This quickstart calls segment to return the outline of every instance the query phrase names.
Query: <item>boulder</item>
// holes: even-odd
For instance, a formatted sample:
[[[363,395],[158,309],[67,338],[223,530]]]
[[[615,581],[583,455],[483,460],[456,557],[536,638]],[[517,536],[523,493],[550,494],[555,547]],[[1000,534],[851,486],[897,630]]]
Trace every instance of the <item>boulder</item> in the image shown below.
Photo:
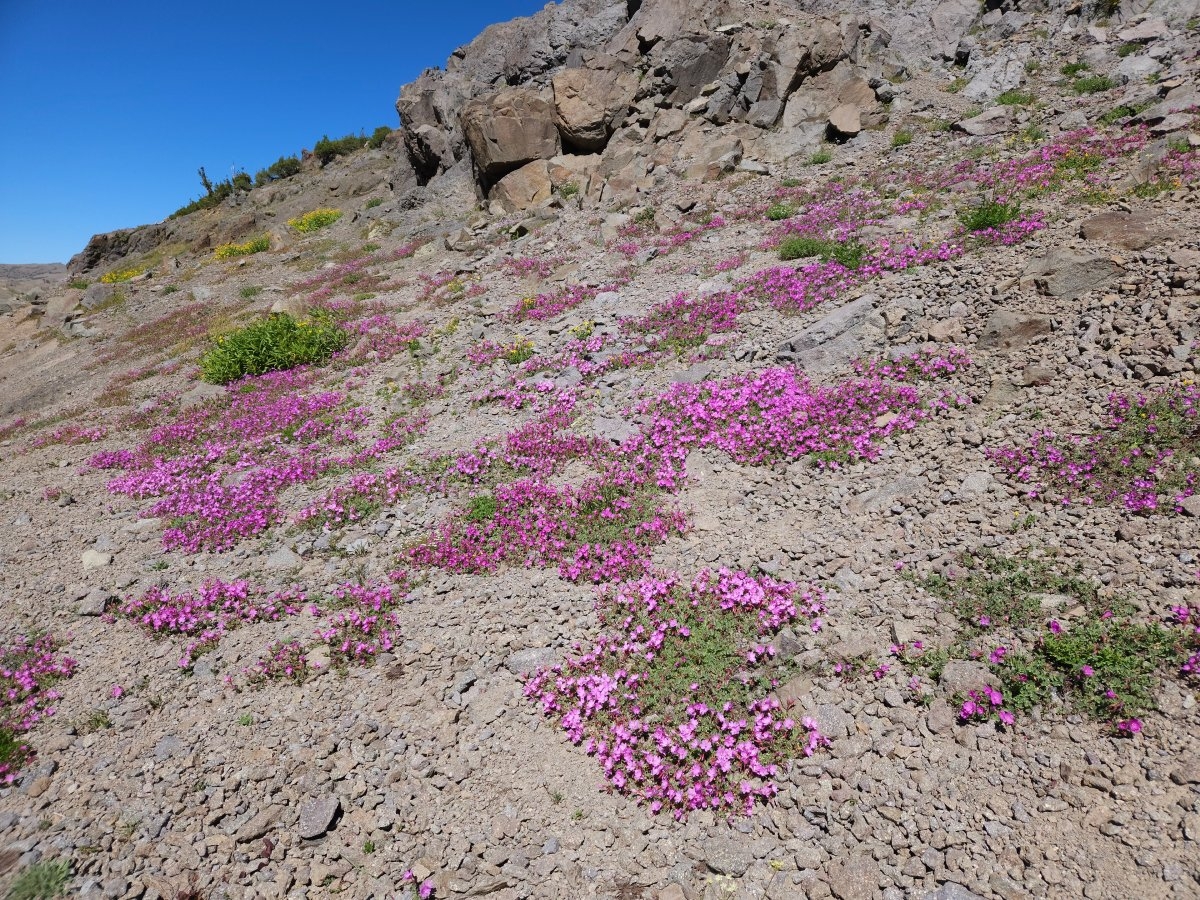
[[[614,72],[580,69],[567,69],[555,75],[552,80],[555,122],[561,137],[563,145],[587,152],[602,151],[612,133],[614,121],[624,113],[637,88],[638,80],[631,71]]]
[[[1080,235],[1089,241],[1095,241],[1128,250],[1141,250],[1161,241],[1165,235],[1155,224],[1154,216],[1143,212],[1108,211],[1085,220],[1080,227]]]
[[[730,38],[720,34],[707,33],[703,34],[689,34],[655,46],[649,56],[650,65],[665,70],[672,88],[668,96],[674,106],[683,106],[700,96],[704,87],[717,79],[729,58],[730,50]]]
[[[1011,108],[1004,106],[996,106],[972,118],[959,121],[952,126],[956,130],[974,136],[989,136],[1005,133],[1013,127],[1014,119]]]
[[[861,112],[855,104],[844,103],[836,107],[830,112],[827,125],[830,137],[834,139],[847,139],[855,136],[862,131]]]
[[[1114,261],[1104,256],[1083,253],[1067,250],[1054,250],[1041,259],[1032,261],[1022,274],[1022,282],[1031,282],[1040,293],[1070,300],[1101,287],[1118,274],[1122,269]]]
[[[928,50],[931,54],[946,60],[955,60],[957,53],[958,44],[981,12],[980,4],[971,0],[944,0],[933,9],[930,20],[932,34],[928,35],[931,40]]]
[[[1023,313],[1006,310],[998,310],[989,317],[978,340],[978,346],[983,349],[995,349],[1010,350],[1026,345],[1035,338],[1051,331],[1051,322],[1048,316]]]
[[[503,177],[494,185],[489,193],[489,199],[500,204],[506,213],[519,212],[538,206],[551,197],[553,188],[549,172],[549,164],[544,160],[537,160],[527,164]]]
[[[470,102],[462,112],[462,126],[477,168],[487,180],[495,180],[533,160],[548,159],[558,154],[560,148],[559,133],[555,126],[553,105],[538,93],[523,88],[501,91],[486,98]]]
[[[808,372],[823,373],[837,368],[856,358],[881,348],[884,334],[884,320],[877,308],[879,297],[869,293],[832,311],[795,337],[781,345],[777,351],[776,358],[779,362],[798,364]]]
[[[964,96],[972,100],[989,100],[1006,91],[1017,88],[1023,83],[1025,76],[1025,61],[1017,53],[1007,53],[980,64],[963,92]],[[973,66],[968,68],[968,74],[971,74]]]
[[[117,291],[115,285],[96,282],[86,288],[80,301],[80,305],[89,310],[93,309],[111,300]]]
[[[300,807],[296,833],[303,839],[309,840],[317,838],[329,830],[341,808],[341,801],[335,796],[331,794],[307,799]]]
[[[1171,32],[1163,18],[1149,18],[1136,25],[1122,30],[1117,35],[1120,40],[1127,43],[1136,42],[1147,42],[1168,36]]]

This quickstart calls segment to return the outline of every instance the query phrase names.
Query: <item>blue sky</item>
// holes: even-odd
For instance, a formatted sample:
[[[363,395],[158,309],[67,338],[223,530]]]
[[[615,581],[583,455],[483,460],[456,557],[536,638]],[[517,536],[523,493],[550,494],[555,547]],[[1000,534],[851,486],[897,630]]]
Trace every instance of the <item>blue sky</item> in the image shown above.
[[[80,0],[0,0],[0,221],[0,263],[64,261],[82,248],[93,233],[158,221],[202,192],[196,172],[203,165],[214,182],[242,167],[251,173],[320,139],[398,123],[393,105],[400,87],[429,66],[442,66],[449,54],[489,24],[538,11],[544,0],[501,0],[418,3],[406,2],[212,2],[190,5],[139,0],[111,3]]]

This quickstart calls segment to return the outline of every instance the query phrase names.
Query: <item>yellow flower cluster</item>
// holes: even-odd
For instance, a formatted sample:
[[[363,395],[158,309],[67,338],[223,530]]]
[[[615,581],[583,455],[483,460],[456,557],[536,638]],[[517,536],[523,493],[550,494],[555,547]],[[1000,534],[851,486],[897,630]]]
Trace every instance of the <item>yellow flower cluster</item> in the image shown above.
[[[114,270],[105,274],[99,279],[101,283],[110,284],[125,282],[146,272],[146,266],[134,266],[123,269]]]
[[[339,220],[343,214],[340,210],[332,208],[320,208],[288,220],[287,225],[302,233],[309,233],[328,226]]]
[[[216,248],[214,255],[217,260],[223,260],[250,255],[270,250],[270,237],[266,234],[240,244],[231,243],[222,245]]]

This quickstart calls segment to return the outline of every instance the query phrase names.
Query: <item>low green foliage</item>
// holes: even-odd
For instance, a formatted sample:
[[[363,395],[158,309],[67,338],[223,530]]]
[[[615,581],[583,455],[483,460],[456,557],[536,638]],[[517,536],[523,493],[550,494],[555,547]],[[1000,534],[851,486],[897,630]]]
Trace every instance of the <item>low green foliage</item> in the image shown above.
[[[1126,42],[1119,47],[1116,52],[1119,58],[1124,58],[1137,52],[1143,48],[1142,44],[1134,42]]]
[[[219,336],[200,360],[202,378],[209,383],[225,384],[245,376],[289,369],[306,364],[323,364],[348,342],[348,333],[325,316],[316,316],[312,319],[299,321],[286,314],[272,314],[268,318]]]
[[[1073,576],[1062,576],[1044,561],[1013,558],[992,554],[963,557],[961,566],[967,573],[951,579],[938,575],[930,576],[924,583],[925,589],[951,604],[952,611],[972,629],[1005,625],[1018,628],[1035,626],[1043,616],[1039,594],[1066,595],[1080,602],[1095,603],[1098,589],[1090,581]],[[986,626],[980,626],[981,619],[987,622]]]
[[[1035,96],[1030,92],[1017,89],[1011,89],[1003,92],[996,97],[996,103],[1003,106],[1026,106],[1034,104],[1036,100]]]
[[[914,137],[912,132],[903,129],[896,132],[893,136],[891,142],[892,148],[897,148],[905,146],[911,143]]]
[[[327,134],[315,143],[312,153],[322,166],[326,166],[336,158],[350,154],[366,146],[368,139],[365,135],[356,135],[350,134],[337,139],[330,139]]]
[[[949,93],[956,94],[962,91],[970,81],[967,78],[960,76],[953,79],[943,90]]]
[[[1064,64],[1059,71],[1065,76],[1073,78],[1083,72],[1090,71],[1090,66],[1087,62],[1080,61]]]
[[[577,182],[572,181],[561,185],[557,189],[559,196],[565,199],[571,198],[579,194],[580,188]]]
[[[484,494],[472,498],[466,513],[466,520],[475,523],[483,523],[492,521],[497,513],[498,505],[494,496],[490,494]]]
[[[766,214],[766,218],[772,221],[784,220],[789,218],[794,215],[796,211],[795,207],[790,204],[777,202],[768,207]]]
[[[239,294],[243,299],[250,299],[262,292],[261,286],[246,286],[240,289]]]
[[[833,156],[832,152],[826,148],[822,148],[812,154],[809,158],[809,163],[813,165],[819,165],[829,162]]]
[[[386,138],[392,133],[392,129],[387,126],[378,126],[372,133],[366,142],[366,146],[371,149],[377,149],[381,148]]]
[[[535,350],[532,342],[527,339],[521,338],[513,342],[505,351],[502,358],[511,364],[519,364],[528,360],[534,355]]]
[[[72,289],[83,290],[89,286],[90,282],[83,279],[75,279],[68,282],[67,286]]]
[[[42,860],[29,866],[16,877],[6,895],[6,900],[51,900],[64,894],[66,885],[71,873],[70,861],[66,859]]]
[[[802,183],[801,179],[790,177],[786,177],[781,179],[780,183],[782,187],[789,188],[799,187]]]
[[[320,208],[291,219],[286,223],[291,227],[300,232],[305,234],[313,232],[328,226],[339,220],[342,216],[342,211],[331,208]]]
[[[1094,75],[1076,79],[1072,84],[1072,90],[1078,94],[1089,94],[1102,92],[1110,90],[1115,86],[1115,82],[1107,76],[1101,75]]]
[[[783,240],[779,246],[779,258],[785,261],[818,257],[824,261],[836,261],[849,269],[858,269],[868,248],[855,241],[840,242],[833,240],[809,236],[791,236]]]
[[[383,198],[376,197],[369,199],[365,205],[365,209],[371,209],[376,208],[384,203]]]
[[[653,207],[647,206],[639,211],[634,217],[632,221],[636,224],[649,227],[655,224],[656,211]]]
[[[278,160],[267,167],[258,171],[255,176],[255,185],[260,186],[276,181],[292,177],[300,173],[302,169],[302,162],[296,156],[281,156]]]
[[[973,233],[999,227],[1019,218],[1021,211],[1020,203],[1016,201],[1003,203],[993,200],[987,200],[976,206],[963,209],[959,211],[959,220],[967,232]]]
[[[261,253],[270,249],[270,235],[261,235],[240,244],[231,243],[218,246],[214,252],[214,257],[218,260],[224,260]]]

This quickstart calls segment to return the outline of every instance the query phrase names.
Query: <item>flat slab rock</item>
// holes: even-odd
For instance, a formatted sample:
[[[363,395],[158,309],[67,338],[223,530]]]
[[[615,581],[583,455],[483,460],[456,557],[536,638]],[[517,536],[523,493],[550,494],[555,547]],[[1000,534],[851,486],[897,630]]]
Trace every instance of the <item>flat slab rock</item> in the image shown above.
[[[341,808],[340,800],[335,796],[329,795],[307,799],[300,807],[297,832],[302,839],[315,839],[328,831]]]

